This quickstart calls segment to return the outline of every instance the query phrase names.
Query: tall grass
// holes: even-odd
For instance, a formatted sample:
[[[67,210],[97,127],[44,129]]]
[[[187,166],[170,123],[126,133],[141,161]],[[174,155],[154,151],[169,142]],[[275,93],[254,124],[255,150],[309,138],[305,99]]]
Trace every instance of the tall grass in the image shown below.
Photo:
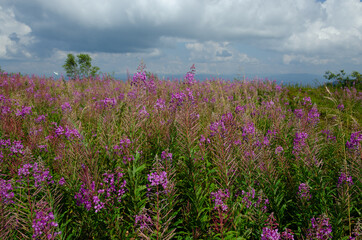
[[[183,80],[163,81],[145,71],[142,65],[133,77],[124,82],[107,77],[86,78],[67,81],[35,76],[22,76],[14,74],[0,74],[0,224],[2,239],[307,239],[357,239],[361,237],[362,173],[362,93],[353,88],[283,86],[270,81],[254,80],[248,81],[215,79],[199,82],[194,77],[196,70],[192,67]]]

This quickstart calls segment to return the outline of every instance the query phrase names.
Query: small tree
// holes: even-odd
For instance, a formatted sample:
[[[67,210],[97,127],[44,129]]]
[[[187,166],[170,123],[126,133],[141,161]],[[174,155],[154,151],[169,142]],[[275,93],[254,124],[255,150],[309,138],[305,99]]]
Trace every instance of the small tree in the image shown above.
[[[337,85],[339,85],[343,87],[355,85],[354,86],[360,89],[362,81],[362,76],[359,72],[355,71],[351,72],[353,73],[349,75],[346,75],[346,73],[344,70],[340,70],[340,72],[336,74],[331,72],[332,71],[326,71],[324,77],[325,78],[328,80],[330,80],[337,81]]]
[[[0,73],[3,73],[4,71],[4,69],[3,71],[0,65]]]
[[[68,54],[65,63],[63,67],[66,71],[68,77],[73,78],[73,79],[77,77],[86,78],[90,76],[94,76],[97,75],[100,68],[96,66],[92,66],[91,64],[92,58],[87,54],[78,54],[77,57],[77,62],[74,55],[72,54]]]

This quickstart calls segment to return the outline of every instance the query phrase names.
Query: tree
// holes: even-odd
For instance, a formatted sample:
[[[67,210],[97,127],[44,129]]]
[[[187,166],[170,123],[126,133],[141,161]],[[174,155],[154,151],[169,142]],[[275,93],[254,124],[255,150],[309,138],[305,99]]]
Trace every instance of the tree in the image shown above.
[[[336,74],[331,72],[332,71],[326,71],[324,77],[325,78],[330,81],[334,81],[333,84],[336,84],[343,87],[350,86],[354,86],[357,88],[361,88],[362,79],[362,75],[358,72],[357,71],[353,71],[352,74],[348,75],[345,74],[347,73],[343,70],[340,70],[340,72]]]
[[[97,75],[100,68],[96,66],[92,66],[91,64],[92,58],[87,54],[78,54],[77,57],[77,62],[74,55],[72,54],[68,54],[64,65],[63,66],[66,72],[68,77],[73,78],[73,79],[77,77],[86,78],[90,76],[94,76]]]

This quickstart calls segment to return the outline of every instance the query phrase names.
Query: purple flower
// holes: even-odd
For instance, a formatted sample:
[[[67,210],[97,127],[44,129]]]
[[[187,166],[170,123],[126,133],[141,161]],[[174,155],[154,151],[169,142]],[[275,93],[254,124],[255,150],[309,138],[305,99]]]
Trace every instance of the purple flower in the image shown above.
[[[12,155],[14,155],[15,153],[15,155],[19,153],[19,154],[23,154],[24,153],[23,150],[24,146],[22,145],[21,141],[14,141],[10,149]]]
[[[72,108],[70,104],[68,103],[70,102],[65,102],[65,103],[61,105],[61,108],[63,112],[66,111],[67,111],[71,112],[72,110]]]
[[[196,81],[194,78],[195,73],[195,69],[196,69],[194,64],[190,67],[190,71],[185,75],[184,80],[185,80],[185,84],[192,85],[193,85],[197,82]]]
[[[268,203],[269,205],[269,201],[268,199],[263,197],[263,195],[256,196],[256,192],[254,188],[249,188],[251,189],[247,192],[243,190],[241,192],[237,193],[237,196],[241,196],[242,197],[241,202],[248,208],[254,208],[259,209],[263,212],[266,212],[267,208]]]
[[[243,126],[243,134],[242,134],[243,136],[252,135],[255,133],[255,126],[253,122],[250,122],[252,123],[248,123],[244,128]]]
[[[275,154],[277,154],[277,155],[284,151],[283,147],[282,146],[278,146],[275,150]]]
[[[133,75],[133,79],[132,84],[136,84],[137,85],[142,82],[146,82],[147,78],[146,74],[143,70],[142,72],[138,72]]]
[[[194,78],[194,73],[190,72],[189,72],[185,75],[184,79],[186,84],[191,85],[195,84],[196,82]]]
[[[347,141],[346,146],[347,148],[352,150],[353,149],[358,149],[359,147],[359,145],[362,140],[362,135],[361,131],[356,131],[358,132],[351,133],[351,136],[349,141]]]
[[[46,115],[39,115],[35,120],[36,123],[45,122],[46,118]]]
[[[9,180],[0,179],[0,202],[4,202],[6,204],[12,203],[13,202],[12,199],[14,196],[14,192],[12,192],[13,188],[11,184],[11,181]]]
[[[301,151],[303,146],[306,146],[305,139],[309,138],[308,137],[308,134],[304,132],[298,132],[300,133],[296,133],[294,141],[293,152],[294,154],[298,155],[300,151]]]
[[[55,132],[57,136],[59,136],[63,135],[65,130],[64,129],[62,126],[58,126],[55,128]]]
[[[236,113],[241,113],[239,112],[244,113],[246,109],[246,106],[237,106],[235,110]]]
[[[321,216],[318,218],[316,220],[314,216],[311,220],[311,227],[312,228],[308,229],[307,238],[309,240],[319,239],[323,240],[332,239],[332,228],[330,223],[329,225],[329,218],[328,218],[324,216]]]
[[[59,181],[58,184],[61,186],[63,186],[66,182],[63,176]]]
[[[21,179],[24,175],[25,177],[30,175],[30,170],[33,166],[30,164],[24,164],[23,167],[18,169],[18,175]]]
[[[168,151],[163,151],[161,154],[161,159],[164,160],[171,161],[172,159],[172,153],[168,153]]]
[[[23,118],[27,116],[27,115],[31,115],[32,113],[31,109],[33,108],[30,106],[29,107],[23,106],[21,110],[18,110],[18,113],[17,111],[16,116],[21,116]]]
[[[150,186],[155,186],[155,187],[159,186],[159,185],[163,187],[164,190],[167,190],[167,186],[168,182],[167,177],[167,172],[163,171],[160,173],[154,172],[147,175],[149,177],[147,178],[150,184],[147,186],[149,186],[148,191],[152,191],[151,190]]]
[[[145,105],[144,107],[143,105],[142,110],[139,111],[138,116],[141,118],[148,118],[149,117],[149,113],[147,111]]]
[[[310,188],[307,184],[303,183],[302,182],[299,186],[299,189],[298,194],[301,200],[304,200],[309,201],[311,199],[311,195],[309,191],[310,189]]]
[[[332,133],[328,130],[323,130],[319,133],[325,134],[323,135],[326,135],[326,139],[330,141],[334,141],[334,142],[336,141],[336,137],[332,135]]]
[[[281,239],[288,240],[294,240],[294,235],[292,234],[294,234],[290,229],[286,228],[284,232],[281,233]]]
[[[338,180],[338,181],[337,187],[341,187],[341,186],[349,184],[347,185],[351,186],[353,185],[352,177],[351,176],[347,176],[345,173],[341,172],[341,174]]]
[[[271,229],[267,227],[264,227],[261,235],[261,240],[279,240],[280,238],[280,233],[278,233],[278,229]]]
[[[35,187],[41,187],[43,183],[47,184],[51,184],[54,183],[50,174],[49,170],[44,168],[43,166],[35,162],[34,164],[24,164],[21,169],[20,167],[18,170],[18,175],[21,179],[24,177],[28,177],[32,176],[34,179],[34,183]]]
[[[269,146],[270,144],[270,143],[269,139],[265,136],[263,142],[264,145]]]
[[[339,104],[337,107],[337,109],[341,110],[341,112],[344,108],[344,105],[343,104]]]
[[[214,206],[214,210],[216,210],[220,208],[222,211],[226,211],[228,208],[227,204],[225,203],[230,196],[228,189],[222,190],[223,189],[219,189],[219,190],[215,192],[211,192],[211,198],[215,205]]]
[[[308,113],[307,121],[310,123],[315,124],[316,124],[320,121],[319,120],[320,115],[316,106],[313,106],[311,110]]]
[[[224,122],[225,121],[220,120],[215,122],[214,122],[210,124],[209,128],[211,132],[210,135],[211,136],[213,136],[218,133],[222,135],[220,136],[224,136],[225,131],[226,133],[226,128]]]
[[[159,100],[158,98],[154,107],[158,109],[162,109],[161,110],[165,108],[166,108],[165,101],[166,100],[164,100],[160,98]]]
[[[135,218],[135,226],[137,226],[138,225],[140,230],[143,230],[149,228],[151,225],[152,227],[152,221],[150,217],[146,214],[139,214],[141,215],[136,215]]]
[[[312,105],[311,100],[311,98],[309,97],[305,97],[304,96],[302,105]]]
[[[177,106],[183,105],[181,104],[186,100],[186,96],[187,97],[185,93],[181,92],[179,93],[172,93],[171,96],[171,100],[170,102],[176,105]]]
[[[39,147],[40,151],[43,151],[48,152],[47,147],[47,145],[38,145],[38,149]]]
[[[61,234],[61,232],[56,232],[52,234],[48,232],[52,232],[54,228],[58,227],[58,222],[57,224],[54,220],[54,214],[48,211],[51,209],[44,209],[46,210],[36,211],[36,216],[34,220],[33,221],[32,226],[34,233],[32,237],[34,238],[32,239],[39,239],[43,234],[47,234],[47,239],[55,238],[55,236]]]
[[[89,212],[92,208],[97,214],[101,209],[105,209],[108,206],[114,206],[118,201],[120,204],[122,196],[126,193],[126,180],[123,180],[122,178],[124,174],[118,171],[114,173],[104,173],[103,176],[104,176],[103,181],[99,185],[97,190],[93,180],[89,189],[86,185],[88,184],[83,183],[80,188],[78,193],[74,196],[77,201],[77,205],[83,205]]]
[[[96,103],[96,106],[100,109],[112,108],[117,104],[117,100],[113,98],[106,98],[102,100],[100,100],[100,101]]]
[[[304,116],[304,110],[302,109],[295,109],[294,112],[295,116],[299,119],[303,118]]]

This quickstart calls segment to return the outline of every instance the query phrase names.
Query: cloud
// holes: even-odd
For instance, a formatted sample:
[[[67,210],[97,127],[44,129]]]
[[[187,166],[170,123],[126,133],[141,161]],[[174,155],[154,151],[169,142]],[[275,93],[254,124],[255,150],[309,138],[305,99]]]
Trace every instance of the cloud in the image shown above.
[[[229,42],[220,42],[222,43],[211,41],[205,42],[190,42],[185,44],[186,49],[190,51],[190,56],[189,60],[194,61],[198,61],[205,62],[203,61],[213,62],[230,61],[246,63],[256,63],[259,61],[255,58],[249,57],[247,54],[241,53],[233,48]]]
[[[303,28],[298,31],[292,32],[282,43],[278,49],[281,51],[303,52],[314,53],[328,53],[333,55],[333,52],[347,51],[350,55],[353,53],[357,55],[362,53],[362,3],[358,0],[346,0],[342,1],[332,0],[328,0],[320,5],[320,13],[316,16],[313,17],[314,21],[308,20],[303,23]]]
[[[26,50],[26,46],[27,46],[33,42],[33,37],[30,36],[31,28],[25,24],[18,22],[15,18],[14,12],[10,9],[3,9],[0,5],[0,27],[1,25],[0,32],[0,58],[7,58],[23,56],[30,57],[30,53]]]
[[[33,29],[34,36],[50,47],[57,47],[66,50],[101,51],[106,52],[130,52],[159,46],[161,36],[191,39],[196,39],[200,41],[215,41],[242,42],[251,44],[255,42],[264,42],[266,48],[276,48],[275,44],[268,44],[277,39],[280,49],[286,48],[292,50],[313,50],[310,41],[317,41],[315,48],[322,46],[327,41],[337,42],[341,44],[360,36],[361,32],[362,4],[357,0],[347,0],[343,1],[329,0],[322,3],[311,0],[297,0],[293,1],[275,0],[270,1],[256,0],[247,0],[243,1],[233,0],[226,1],[216,0],[211,1],[207,0],[193,1],[189,0],[171,1],[160,0],[152,1],[137,0],[131,1],[106,0],[101,3],[95,0],[81,1],[65,0],[59,1],[37,0],[33,1],[21,0],[15,1],[5,0],[8,6],[15,8],[19,14],[18,18]],[[334,36],[339,36],[337,41]]]
[[[288,54],[284,54],[283,57],[283,63],[285,64],[289,64],[293,62],[299,63],[303,63],[317,65],[323,65],[335,61],[331,59],[322,59],[317,56],[315,57],[309,57],[302,55]]]
[[[95,54],[118,54],[119,58],[144,56],[147,58],[158,59],[166,62],[173,58],[172,54],[182,55],[176,62],[198,61],[205,64],[226,62],[230,63],[267,64],[261,59],[270,57],[273,52],[273,61],[279,61],[280,65],[304,64],[323,65],[340,62],[354,64],[362,62],[362,3],[358,0],[292,0],[288,1],[282,0],[156,0],[152,1],[138,0],[129,1],[125,0],[78,0],[32,0],[0,0],[0,59],[9,58],[22,55],[40,59],[50,59],[56,51],[71,52],[85,52]]]

